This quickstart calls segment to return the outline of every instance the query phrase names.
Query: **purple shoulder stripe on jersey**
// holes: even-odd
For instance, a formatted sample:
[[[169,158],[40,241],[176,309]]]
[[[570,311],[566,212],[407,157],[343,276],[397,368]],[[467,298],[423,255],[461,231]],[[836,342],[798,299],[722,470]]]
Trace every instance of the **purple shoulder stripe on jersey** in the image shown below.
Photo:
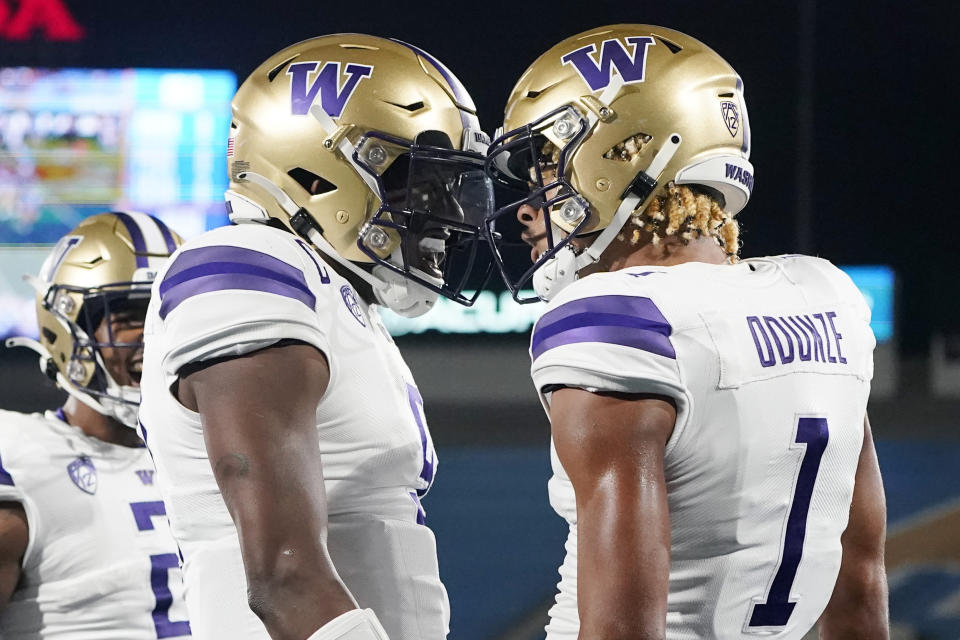
[[[247,263],[265,267],[289,277],[302,283],[306,287],[304,276],[301,270],[286,262],[264,252],[231,245],[213,245],[186,250],[179,255],[170,266],[164,277],[163,283],[176,276],[180,273],[197,266],[212,263]],[[163,284],[159,293],[163,294]]]
[[[124,225],[131,238],[136,256],[136,264],[137,268],[145,268],[149,266],[146,244],[142,231],[133,217],[126,213],[120,212],[115,212],[115,214]]]
[[[165,223],[158,218],[150,214],[150,217],[157,225],[162,235],[169,253],[173,253],[177,247],[172,233]]]
[[[394,42],[408,48],[431,64],[441,75],[446,81],[453,93],[458,103],[470,109],[476,110],[472,99],[466,89],[456,76],[441,62],[423,49],[397,39],[390,39]],[[464,127],[469,126],[470,120],[466,113],[461,108],[460,113],[461,120]],[[455,145],[460,141],[452,141]]]
[[[221,245],[184,251],[172,264],[159,288],[161,300],[160,315],[162,319],[188,298],[204,293],[228,289],[262,291],[298,300],[312,310],[315,306],[316,298],[307,285],[303,272],[289,264],[265,253],[245,248]]]
[[[616,295],[609,295],[579,299],[562,305],[546,314],[538,321],[533,334],[531,349],[534,360],[548,350],[567,344],[586,342],[600,342],[631,347],[673,359],[677,357],[670,339],[672,327],[654,303],[647,297]]]

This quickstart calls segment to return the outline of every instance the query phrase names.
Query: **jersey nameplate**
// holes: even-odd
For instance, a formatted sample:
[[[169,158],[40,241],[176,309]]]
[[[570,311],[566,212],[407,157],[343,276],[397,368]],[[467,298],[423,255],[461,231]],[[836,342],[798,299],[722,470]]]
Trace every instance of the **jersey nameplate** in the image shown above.
[[[710,333],[720,358],[720,373],[719,388],[735,388],[748,383],[797,372],[833,375],[850,375],[863,378],[859,324],[853,309],[847,305],[829,305],[822,306],[751,310],[735,314],[704,314],[703,318]]]

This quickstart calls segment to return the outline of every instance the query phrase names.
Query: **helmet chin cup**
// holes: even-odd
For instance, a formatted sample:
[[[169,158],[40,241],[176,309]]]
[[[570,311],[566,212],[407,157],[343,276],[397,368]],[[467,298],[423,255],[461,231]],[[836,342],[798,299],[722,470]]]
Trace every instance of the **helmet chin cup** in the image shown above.
[[[578,264],[577,255],[569,244],[560,249],[554,256],[545,261],[533,274],[532,283],[535,291],[540,299],[544,301],[549,301],[556,296],[559,292],[577,279]]]
[[[372,276],[382,284],[374,287],[374,293],[377,303],[404,317],[411,318],[419,317],[431,309],[439,297],[438,293],[382,265],[375,265],[372,270]],[[442,280],[417,269],[411,269],[417,276],[438,286],[442,286]]]

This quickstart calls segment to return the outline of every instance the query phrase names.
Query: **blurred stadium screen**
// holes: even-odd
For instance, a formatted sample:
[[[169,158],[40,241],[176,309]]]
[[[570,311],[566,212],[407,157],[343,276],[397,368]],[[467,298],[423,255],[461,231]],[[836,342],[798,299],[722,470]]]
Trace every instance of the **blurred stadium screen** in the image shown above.
[[[103,211],[131,209],[155,214],[187,238],[227,222],[222,195],[227,185],[225,155],[230,123],[230,101],[237,87],[234,73],[221,70],[110,69],[40,69],[19,67],[0,69],[0,243],[52,244],[86,216]]]
[[[509,292],[498,293],[486,291],[481,294],[472,308],[463,307],[445,299],[438,300],[437,306],[430,314],[412,319],[404,318],[386,311],[382,313],[385,324],[393,336],[424,332],[430,330],[452,334],[526,332],[531,329],[544,308],[542,303],[519,305],[512,302]],[[895,274],[891,266],[839,266],[848,274],[864,296],[872,312],[871,326],[879,344],[886,343],[894,337],[894,316]],[[527,291],[522,294],[528,298],[534,295],[534,291]]]
[[[894,323],[896,284],[894,270],[888,266],[840,266],[843,271],[848,274],[864,296],[871,311],[871,327],[874,333],[878,344],[886,343],[894,338]]]
[[[230,101],[237,87],[233,72],[218,70],[108,69],[40,69],[0,67],[0,336],[36,334],[32,291],[20,274],[36,274],[50,246],[86,216],[108,210],[139,210],[158,216],[186,238],[227,223],[222,194],[227,187],[226,152],[230,118]],[[410,320],[383,310],[384,323],[395,337],[432,331],[449,334],[516,333],[528,332],[542,311],[542,304],[514,305],[508,292],[485,291],[470,309],[441,298],[432,313]],[[894,337],[894,271],[886,266],[842,267],[854,280],[873,310],[872,326],[880,344]]]
[[[509,292],[483,291],[472,308],[464,307],[441,297],[432,312],[417,318],[405,318],[381,308],[381,316],[391,335],[398,336],[434,331],[445,334],[487,334],[520,333],[529,331],[543,310],[543,303],[520,305],[513,302]],[[0,338],[14,335],[37,336],[34,307],[34,294],[29,284],[22,279],[22,274],[37,274],[50,246],[20,246],[5,244],[0,246]],[[894,308],[895,278],[893,269],[886,266],[841,266],[862,292],[872,311],[871,324],[879,345],[890,341],[894,335]],[[533,291],[526,291],[523,296],[533,296]]]

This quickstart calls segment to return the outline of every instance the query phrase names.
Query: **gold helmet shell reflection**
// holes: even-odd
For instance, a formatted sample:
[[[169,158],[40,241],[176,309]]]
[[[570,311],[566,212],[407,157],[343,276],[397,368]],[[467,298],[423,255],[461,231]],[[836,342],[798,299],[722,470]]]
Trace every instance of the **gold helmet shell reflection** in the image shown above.
[[[640,173],[648,170],[656,154],[677,134],[681,142],[665,167],[654,176],[658,186],[635,207],[640,210],[655,196],[664,194],[667,182],[696,183],[720,195],[726,211],[734,216],[746,205],[753,187],[753,169],[749,162],[750,132],[742,82],[732,67],[712,49],[695,39],[677,31],[652,25],[624,24],[598,28],[567,38],[539,57],[520,78],[509,97],[505,110],[504,131],[513,131],[538,122],[535,133],[551,143],[553,149],[566,149],[565,180],[587,204],[591,214],[578,232],[586,233],[606,228]],[[561,202],[551,207],[551,221],[569,234],[578,226],[576,217],[566,215]],[[637,152],[627,153],[632,141],[642,141]]]
[[[445,66],[425,51],[403,42],[359,34],[339,34],[312,38],[286,48],[270,57],[247,78],[234,97],[228,160],[230,179],[228,206],[234,219],[272,218],[306,238],[305,226],[312,227],[344,259],[367,264],[373,260],[358,247],[358,239],[366,232],[367,245],[381,257],[389,256],[401,241],[394,230],[366,225],[381,205],[379,193],[353,156],[381,176],[403,151],[388,144],[360,144],[366,132],[375,131],[411,142],[423,131],[443,132],[454,150],[467,150],[479,128],[472,99],[454,75]]]
[[[85,219],[57,243],[46,259],[34,284],[37,289],[36,305],[40,344],[49,356],[47,372],[53,367],[72,385],[93,393],[104,393],[102,376],[110,374],[101,370],[93,335],[97,327],[91,325],[90,309],[100,297],[138,296],[148,300],[152,281],[165,260],[182,244],[181,238],[160,220],[147,214],[132,212],[112,212],[94,215]]]

